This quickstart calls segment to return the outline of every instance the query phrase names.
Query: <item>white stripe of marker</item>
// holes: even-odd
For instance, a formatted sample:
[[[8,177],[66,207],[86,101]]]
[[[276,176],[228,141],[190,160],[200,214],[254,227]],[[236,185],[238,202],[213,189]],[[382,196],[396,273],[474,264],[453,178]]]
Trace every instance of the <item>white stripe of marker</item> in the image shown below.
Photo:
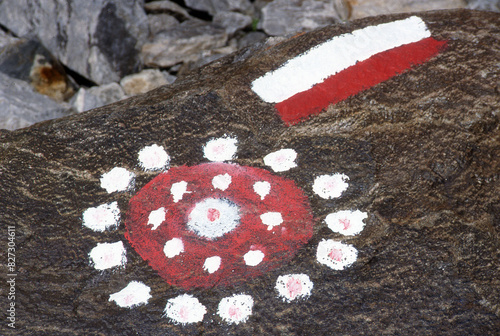
[[[415,42],[431,36],[423,20],[415,16],[405,19],[368,27],[335,37],[328,41],[314,47],[302,54],[288,61],[278,69],[267,73],[252,82],[252,90],[258,94],[263,100],[269,103],[277,103],[287,99],[300,92],[306,91],[327,78],[376,54],[399,46]]]

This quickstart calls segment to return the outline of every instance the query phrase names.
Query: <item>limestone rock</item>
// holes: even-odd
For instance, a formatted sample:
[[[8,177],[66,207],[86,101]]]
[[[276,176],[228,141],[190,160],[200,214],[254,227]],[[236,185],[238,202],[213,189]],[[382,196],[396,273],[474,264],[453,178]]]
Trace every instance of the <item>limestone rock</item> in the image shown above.
[[[179,22],[175,17],[167,14],[149,14],[148,17],[149,30],[152,35],[156,35],[162,31],[166,31],[172,28],[178,26]]]
[[[147,18],[142,6],[142,0],[127,0],[118,2],[104,0],[86,1],[44,0],[35,2],[27,0],[5,0],[0,3],[0,23],[12,31],[18,36],[35,35],[47,49],[51,51],[61,62],[73,70],[95,82],[100,84],[113,82],[128,74],[135,72],[141,68],[141,63],[139,57],[139,51],[148,34],[148,27]]]
[[[185,2],[188,7],[198,10],[207,12],[212,15],[214,15],[220,12],[233,11],[247,13],[251,10],[252,6],[249,0],[186,0]]]
[[[0,135],[0,221],[15,250],[15,263],[8,272],[18,275],[8,291],[15,291],[15,330],[3,324],[2,334],[139,335],[379,335],[383,334],[434,335],[497,335],[500,321],[500,141],[498,41],[499,13],[454,10],[373,17],[324,28],[272,44],[267,42],[249,47],[187,74],[173,84],[97,109]],[[345,50],[356,54],[356,36],[369,36],[352,31],[390,23],[391,30],[364,42],[377,47],[399,36],[421,32],[422,38],[347,67],[351,81],[341,81],[339,90],[324,91],[325,95],[346,93],[355,85],[362,88],[292,124],[284,123],[281,103],[267,102],[256,92],[256,80],[284,66],[294,66],[304,53],[341,35],[349,39]],[[297,216],[314,225],[306,242],[289,245],[296,255],[273,268],[265,268],[284,254],[272,252],[298,233],[287,226]],[[292,75],[311,66],[321,73],[332,64],[327,56],[322,62],[314,58],[267,88],[278,93],[308,79]],[[217,230],[221,214],[234,220],[221,237],[210,240],[187,227],[189,218],[206,225],[202,230]],[[374,75],[430,51],[432,55],[374,84]],[[155,257],[177,270],[191,265],[190,269],[171,278],[161,275]],[[304,103],[286,106],[301,109],[309,103],[320,103],[323,96],[307,96]],[[297,195],[302,202],[289,211],[281,211]],[[13,299],[0,294],[0,306],[8,308]],[[195,290],[170,283],[187,279]],[[213,255],[204,258],[208,246],[214,247]],[[217,277],[224,271],[232,277],[227,287],[227,277]],[[238,254],[220,254],[242,247]],[[263,271],[261,276],[249,277],[256,270]],[[208,197],[215,205],[203,203]],[[431,36],[422,33],[426,26]]]
[[[183,62],[193,62],[202,58],[204,52],[224,46],[227,40],[227,34],[224,29],[215,26],[200,20],[189,20],[182,23],[178,26],[158,34],[154,37],[152,41],[145,43],[142,49],[142,55],[145,65],[153,67],[168,67]]]
[[[82,112],[116,102],[127,97],[122,87],[117,83],[110,83],[99,86],[88,88],[80,88],[77,93],[72,100],[72,104],[78,112]]]
[[[238,30],[248,27],[252,24],[252,19],[250,16],[239,13],[233,12],[218,12],[213,19],[213,23],[222,27],[224,27],[228,35],[232,35]]]
[[[30,84],[22,80],[10,77],[4,74],[0,73],[0,129],[5,129],[12,130],[29,126],[35,123],[51,119],[58,118],[74,113],[68,104],[59,104],[47,96],[37,93]]]
[[[9,34],[5,33],[4,31],[0,29],[0,51],[5,47],[14,43],[17,41],[19,40]]]
[[[351,8],[351,14],[350,19],[356,19],[364,17],[371,16],[394,13],[400,13],[418,11],[435,10],[444,9],[463,8],[467,5],[465,0],[434,0],[430,1],[414,0],[347,0]]]
[[[169,14],[173,16],[182,21],[193,18],[187,11],[186,9],[171,1],[165,0],[159,1],[154,1],[144,4],[144,8],[147,12],[152,13],[160,13]]]
[[[152,69],[148,69],[136,74],[130,75],[123,78],[120,82],[120,84],[127,95],[131,96],[147,92],[163,85],[169,84],[169,83],[162,72],[158,70]]]
[[[325,0],[275,0],[262,8],[262,20],[261,25],[263,30],[270,35],[287,35],[299,32],[312,30],[316,28],[324,26],[347,19],[347,9],[344,5],[344,2],[340,0],[331,1]]]

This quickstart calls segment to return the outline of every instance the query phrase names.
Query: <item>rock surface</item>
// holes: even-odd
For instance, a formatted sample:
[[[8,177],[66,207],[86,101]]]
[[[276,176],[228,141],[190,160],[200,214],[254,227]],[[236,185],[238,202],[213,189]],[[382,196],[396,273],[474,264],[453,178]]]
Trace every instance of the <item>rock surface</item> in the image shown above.
[[[325,28],[273,44],[269,42],[250,47],[189,74],[172,85],[95,110],[11,132],[2,132],[0,144],[0,220],[15,246],[15,263],[8,272],[15,274],[14,299],[0,295],[1,308],[15,302],[15,330],[2,323],[2,335],[200,335],[303,335],[313,333],[320,335],[368,335],[391,334],[414,335],[497,335],[500,323],[500,135],[498,85],[499,14],[459,10],[416,14],[426,22],[434,39],[447,42],[447,47],[427,62],[331,106],[318,115],[289,127],[281,121],[274,104],[264,102],[251,90],[251,82],[296,56],[333,37],[365,27],[405,18],[408,14],[369,18]],[[169,285],[139,255],[125,237],[124,223],[98,232],[83,224],[83,214],[87,209],[116,201],[124,222],[130,217],[128,201],[158,174],[138,164],[139,153],[147,146],[160,145],[169,153],[169,169],[195,166],[209,161],[203,149],[210,140],[237,138],[237,154],[230,162],[262,170],[293,181],[304,192],[310,204],[315,222],[313,235],[292,260],[263,275],[233,286],[188,290]],[[333,270],[316,260],[318,244],[325,239],[342,240],[358,249],[357,262],[343,270]],[[367,212],[366,226],[359,235],[344,236],[331,230],[324,220],[332,212],[357,209]],[[288,274],[307,274],[313,284],[310,296],[289,302],[279,297],[275,288],[278,277]],[[92,248],[102,243],[123,242],[127,260],[122,267],[101,270],[88,258]],[[236,294],[250,295],[254,304],[247,321],[230,324],[218,311],[223,300]],[[312,186],[316,176],[341,172],[349,177],[347,190],[337,199],[319,197]],[[177,323],[187,312],[172,315],[168,302],[186,293],[207,308],[200,323]],[[110,297],[134,281],[139,281],[151,289],[148,303],[123,309]],[[136,174],[133,189],[107,192],[101,178],[117,166]],[[297,151],[296,167],[274,174],[264,156],[286,148]],[[242,312],[233,307],[231,318],[237,318]],[[299,291],[301,283],[292,283],[291,292]],[[134,294],[123,300],[134,302]],[[8,241],[4,234],[4,250]]]
[[[347,0],[352,10],[349,18],[354,19],[363,18],[363,17],[380,15],[388,13],[396,13],[413,12],[429,10],[463,8],[467,5],[465,0],[437,0],[432,1],[408,0],[391,1],[383,0]]]

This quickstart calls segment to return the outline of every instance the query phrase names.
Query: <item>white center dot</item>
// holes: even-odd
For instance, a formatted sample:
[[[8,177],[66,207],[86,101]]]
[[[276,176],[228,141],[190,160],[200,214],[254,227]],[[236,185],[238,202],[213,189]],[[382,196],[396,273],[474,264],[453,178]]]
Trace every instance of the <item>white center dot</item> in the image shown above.
[[[191,211],[188,218],[187,227],[200,236],[211,239],[220,237],[232,231],[239,225],[240,221],[239,207],[235,204],[227,199],[209,198],[197,203]]]

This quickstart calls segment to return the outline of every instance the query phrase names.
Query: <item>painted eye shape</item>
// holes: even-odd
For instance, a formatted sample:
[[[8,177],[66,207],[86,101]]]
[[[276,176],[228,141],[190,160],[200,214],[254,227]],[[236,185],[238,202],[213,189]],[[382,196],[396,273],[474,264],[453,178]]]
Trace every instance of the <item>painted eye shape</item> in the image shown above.
[[[313,236],[313,217],[306,195],[291,180],[287,180],[262,169],[218,162],[213,162],[190,167],[185,166],[172,168],[167,172],[160,174],[144,187],[130,200],[128,216],[125,225],[127,230],[126,236],[134,248],[168,283],[186,289],[234,284],[276,268],[294,256],[296,251]]]

